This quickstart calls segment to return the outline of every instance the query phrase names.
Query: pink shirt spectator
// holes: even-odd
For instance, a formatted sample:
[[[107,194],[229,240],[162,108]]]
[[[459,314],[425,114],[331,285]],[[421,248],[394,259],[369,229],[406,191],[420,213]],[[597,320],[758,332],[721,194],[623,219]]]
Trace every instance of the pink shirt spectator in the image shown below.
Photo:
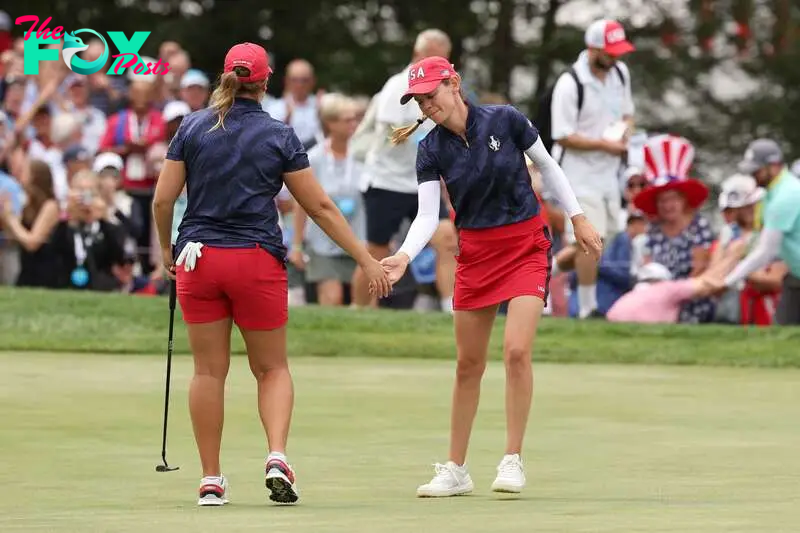
[[[606,315],[607,321],[616,322],[649,323],[677,323],[682,303],[694,297],[696,281],[692,279],[685,279],[673,281],[663,281],[646,285],[640,284],[617,300]]]

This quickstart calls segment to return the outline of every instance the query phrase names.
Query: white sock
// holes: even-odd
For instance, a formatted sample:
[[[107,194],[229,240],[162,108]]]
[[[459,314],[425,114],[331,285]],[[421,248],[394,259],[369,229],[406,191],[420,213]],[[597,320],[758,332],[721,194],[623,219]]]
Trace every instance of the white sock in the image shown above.
[[[447,297],[445,298],[441,298],[441,302],[440,300],[442,311],[446,313],[451,314],[453,313],[453,298],[451,297]]]
[[[580,313],[581,317],[586,317],[593,311],[597,309],[596,294],[596,285],[578,285],[578,298]]]
[[[274,459],[278,459],[286,463],[287,461],[286,455],[280,452],[270,452],[267,458],[267,460]]]

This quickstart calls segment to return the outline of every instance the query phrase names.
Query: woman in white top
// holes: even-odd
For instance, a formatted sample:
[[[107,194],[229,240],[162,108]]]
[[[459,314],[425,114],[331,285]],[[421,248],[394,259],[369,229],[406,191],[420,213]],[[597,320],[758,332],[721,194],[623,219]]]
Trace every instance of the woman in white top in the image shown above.
[[[356,235],[364,239],[365,222],[359,184],[362,166],[348,149],[348,144],[358,124],[357,107],[353,100],[340,94],[330,93],[320,99],[319,109],[325,140],[308,151],[309,162],[323,189],[334,200]],[[337,245],[312,221],[308,221],[308,217],[300,205],[296,203],[294,214],[294,230],[289,260],[298,268],[305,271],[306,282],[317,284],[318,301],[320,305],[333,306],[342,305],[344,298],[344,285],[350,284],[356,267],[355,261]]]

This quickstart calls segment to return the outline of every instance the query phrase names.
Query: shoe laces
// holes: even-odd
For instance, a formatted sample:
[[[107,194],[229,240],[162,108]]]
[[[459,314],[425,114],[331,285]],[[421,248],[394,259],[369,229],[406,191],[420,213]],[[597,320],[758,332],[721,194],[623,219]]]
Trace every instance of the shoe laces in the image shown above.
[[[432,483],[440,481],[447,481],[451,479],[454,475],[450,466],[446,464],[436,463],[434,464],[435,474]]]
[[[497,469],[499,474],[504,475],[512,475],[516,474],[521,471],[522,467],[521,462],[514,456],[506,456],[501,462]]]

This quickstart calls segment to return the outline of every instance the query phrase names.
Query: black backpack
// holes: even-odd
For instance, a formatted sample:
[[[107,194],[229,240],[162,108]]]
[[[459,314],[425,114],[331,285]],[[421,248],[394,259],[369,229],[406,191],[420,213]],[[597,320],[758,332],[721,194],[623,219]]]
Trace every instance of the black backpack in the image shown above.
[[[556,84],[563,74],[567,74],[572,76],[577,86],[577,107],[579,115],[582,108],[584,99],[584,88],[578,77],[574,67],[571,67],[560,74],[540,99],[538,103],[537,113],[535,123],[541,139],[548,152],[552,154],[552,149],[554,142],[552,138],[552,126],[551,121],[552,101],[553,91]],[[614,68],[624,85],[627,85],[627,80],[618,64],[614,64]]]

